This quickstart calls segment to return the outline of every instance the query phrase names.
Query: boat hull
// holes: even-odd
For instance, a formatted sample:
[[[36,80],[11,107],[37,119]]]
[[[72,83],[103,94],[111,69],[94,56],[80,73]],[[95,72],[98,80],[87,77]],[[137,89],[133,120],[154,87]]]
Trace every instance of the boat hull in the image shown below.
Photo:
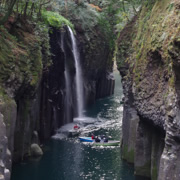
[[[94,142],[93,145],[96,146],[118,146],[120,143],[120,141],[109,141],[107,142]]]
[[[94,142],[94,140],[90,137],[79,137],[79,140],[82,142]]]

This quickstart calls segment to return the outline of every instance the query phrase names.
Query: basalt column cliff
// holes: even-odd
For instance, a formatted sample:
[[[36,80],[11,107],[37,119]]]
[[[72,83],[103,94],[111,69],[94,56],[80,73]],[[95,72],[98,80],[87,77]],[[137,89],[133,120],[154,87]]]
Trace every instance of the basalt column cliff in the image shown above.
[[[31,149],[36,145],[40,144],[50,137],[58,127],[69,122],[72,122],[75,115],[75,105],[72,103],[69,104],[69,119],[65,115],[65,109],[66,103],[65,98],[67,92],[65,82],[65,63],[68,67],[69,75],[72,82],[72,94],[74,94],[73,84],[75,73],[74,59],[72,52],[72,46],[69,32],[67,26],[62,29],[53,28],[50,33],[44,32],[33,25],[24,22],[19,19],[17,21],[13,20],[7,23],[8,29],[0,27],[0,61],[1,65],[0,80],[0,178],[8,180],[10,175],[12,160],[17,162],[21,160],[26,156],[32,155]],[[84,35],[84,32],[77,32],[76,38],[78,47],[80,51],[80,58],[82,66],[82,71],[84,78],[83,86],[85,94],[85,105],[87,106],[95,101],[95,99],[113,94],[114,84],[114,80],[111,75],[113,62],[111,61],[112,53],[108,45],[100,35],[94,39],[90,39],[94,46],[89,47],[90,43]],[[101,91],[104,87],[108,87],[105,92]],[[98,28],[95,32],[100,34]],[[97,52],[97,49],[101,47]]]
[[[125,96],[124,106],[123,129],[122,150],[123,154],[123,158],[135,165],[135,174],[138,175],[150,177],[154,180],[156,179],[161,180],[171,179],[176,180],[180,179],[180,113],[180,90],[180,34],[180,2],[177,0],[157,0],[155,1],[149,1],[142,6],[140,12],[126,26],[122,31],[118,43],[118,68],[122,76],[123,87]]]

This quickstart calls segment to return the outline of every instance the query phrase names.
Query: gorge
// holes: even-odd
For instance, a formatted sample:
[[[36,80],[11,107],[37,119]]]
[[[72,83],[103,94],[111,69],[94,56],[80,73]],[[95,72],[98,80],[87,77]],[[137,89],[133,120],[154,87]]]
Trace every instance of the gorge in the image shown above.
[[[83,106],[81,106],[79,111],[77,114],[77,101],[73,98],[77,96],[68,97],[68,90],[65,89],[67,82],[71,84],[70,94],[76,94],[74,79],[76,72],[75,64],[77,53],[74,57],[75,50],[74,37],[72,37],[72,32],[65,28],[61,30],[54,29],[49,38],[48,35],[40,39],[36,39],[36,32],[32,29],[30,24],[24,25],[22,21],[20,24],[13,26],[14,30],[13,30],[17,35],[18,41],[26,47],[26,51],[13,39],[13,48],[8,52],[3,52],[5,47],[4,46],[8,46],[9,41],[2,36],[0,41],[5,42],[3,47],[0,52],[6,54],[0,58],[2,63],[6,57],[7,59],[8,68],[15,68],[14,75],[8,74],[6,69],[1,70],[7,75],[2,82],[2,86],[1,103],[1,146],[1,177],[5,179],[9,179],[12,160],[15,162],[21,161],[31,154],[30,148],[34,143],[39,145],[52,136],[57,128],[68,122],[72,122],[74,117],[82,115]],[[95,51],[94,58],[94,62],[98,57],[101,67],[95,63],[94,73],[86,68],[86,76],[84,76],[85,82],[82,86],[86,90],[85,92],[86,106],[93,103],[98,96],[103,97],[113,93],[113,89],[114,79],[106,75],[112,70],[112,63],[108,65],[106,63],[110,58],[105,56],[110,52],[104,52],[104,45],[108,50],[108,46],[105,44],[100,48],[104,54],[100,60]],[[52,57],[52,64],[47,53],[48,41],[50,42]],[[7,54],[19,53],[15,55],[15,60],[17,60],[22,64],[16,64]],[[80,54],[84,58],[80,58],[84,60],[84,69],[89,60],[84,53]],[[68,118],[66,118],[65,111],[65,106],[69,106]],[[104,94],[101,93],[102,86],[109,87]],[[2,28],[1,31],[6,33],[5,36],[11,39],[11,35]],[[80,50],[84,52],[88,55],[82,44],[79,43]],[[65,68],[69,73],[69,82],[64,80],[67,78]],[[65,101],[66,98],[72,99],[72,101]],[[12,25],[13,24],[9,23],[10,30]],[[68,65],[68,70],[64,67]],[[97,47],[93,46],[92,50]],[[63,44],[58,44],[63,41]],[[79,97],[79,93],[83,92],[77,92]]]
[[[9,180],[11,175],[12,163],[22,162],[33,155],[32,148],[35,144],[41,151],[42,146],[55,134],[57,129],[68,123],[72,123],[74,118],[83,118],[87,110],[99,99],[110,96],[114,93],[115,81],[112,74],[114,61],[118,62],[117,67],[121,75],[124,98],[117,103],[123,103],[122,132],[122,141],[120,151],[123,160],[133,164],[134,168],[127,166],[139,177],[144,177],[154,180],[180,180],[180,166],[179,162],[180,154],[179,94],[180,40],[180,0],[155,0],[143,1],[139,0],[121,1],[92,0],[86,1],[62,1],[54,0],[49,4],[37,4],[33,1],[21,1],[0,1],[0,179]],[[116,154],[115,159],[121,157]],[[129,179],[135,178],[133,174]],[[58,14],[64,15],[66,19]],[[121,178],[117,175],[116,179]]]

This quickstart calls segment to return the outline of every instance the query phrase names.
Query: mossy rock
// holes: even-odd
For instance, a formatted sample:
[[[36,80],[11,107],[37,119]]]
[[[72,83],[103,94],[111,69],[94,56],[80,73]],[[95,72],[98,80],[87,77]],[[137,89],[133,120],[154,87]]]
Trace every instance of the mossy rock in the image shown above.
[[[153,180],[157,180],[158,176],[158,170],[157,166],[154,165],[151,171],[151,179]]]
[[[128,162],[130,163],[134,163],[134,149],[132,149],[128,150],[128,145],[123,145],[122,150],[122,158]]]
[[[44,56],[50,56],[46,53],[42,54],[42,49],[41,44],[44,48],[43,40],[38,37],[32,28],[32,32],[28,32],[22,29],[14,28],[11,35],[5,28],[1,26],[0,29],[0,65],[1,63],[0,70],[0,86],[6,94],[12,97],[16,96],[21,88],[21,93],[27,91],[30,93],[26,93],[31,96],[35,90],[36,90],[42,75],[43,66],[47,65],[44,63],[50,63],[45,60],[49,58]],[[47,50],[50,49],[46,42]],[[46,32],[45,36],[48,36],[48,32]],[[43,61],[44,58],[44,62]]]

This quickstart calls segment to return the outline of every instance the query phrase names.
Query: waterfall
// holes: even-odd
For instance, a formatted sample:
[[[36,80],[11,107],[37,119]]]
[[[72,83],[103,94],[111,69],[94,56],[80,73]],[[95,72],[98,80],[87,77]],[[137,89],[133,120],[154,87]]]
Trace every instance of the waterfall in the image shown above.
[[[65,97],[65,102],[64,100],[65,104],[64,102],[65,106],[65,122],[63,123],[70,123],[71,121],[71,113],[70,113],[71,111],[72,101],[71,86],[70,73],[68,69],[66,54],[66,52],[64,46],[64,32],[62,32],[61,35],[61,41],[60,45],[63,52],[64,52],[65,64],[65,73],[64,71],[65,79],[65,91],[66,89]]]
[[[75,64],[76,73],[75,78],[76,95],[77,105],[77,115],[78,117],[82,117],[83,115],[83,110],[84,106],[83,99],[84,101],[83,88],[83,83],[82,72],[80,62],[80,57],[76,41],[75,37],[70,27],[68,27],[68,31],[69,29],[72,45],[72,50],[74,58]]]

